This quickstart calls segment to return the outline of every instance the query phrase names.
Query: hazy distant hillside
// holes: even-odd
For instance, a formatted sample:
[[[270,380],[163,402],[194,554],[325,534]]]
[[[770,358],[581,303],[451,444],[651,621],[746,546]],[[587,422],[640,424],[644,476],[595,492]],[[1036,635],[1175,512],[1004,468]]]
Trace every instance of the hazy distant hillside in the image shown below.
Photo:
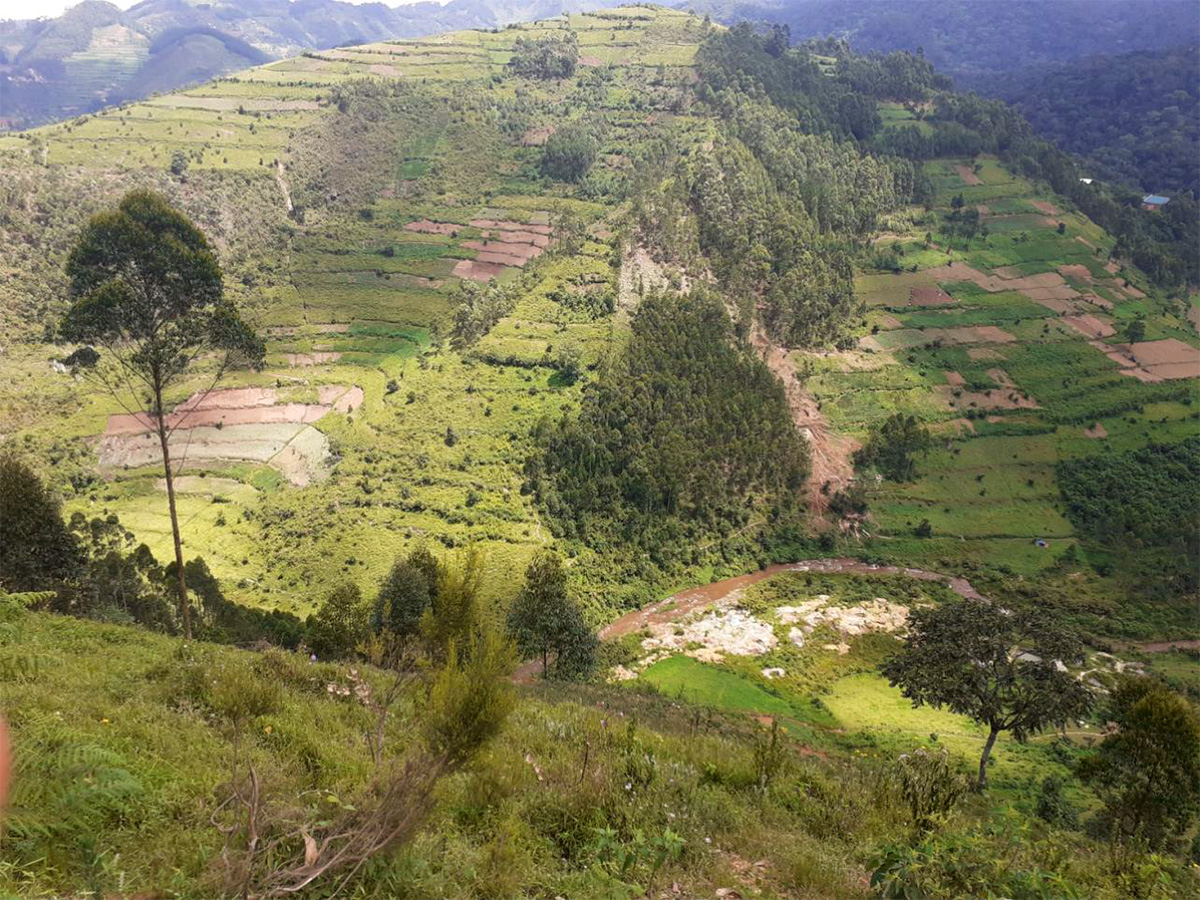
[[[1127,0],[880,0],[711,0],[679,4],[726,22],[746,20],[787,24],[794,40],[831,35],[847,37],[857,51],[921,50],[939,71],[953,76],[958,87],[978,89],[996,73],[1005,73],[1040,63],[1060,63],[1098,54],[1170,47],[1196,35],[1200,18],[1193,0],[1156,0],[1150,3]]]
[[[103,0],[86,0],[54,19],[0,21],[0,128],[23,128],[92,111],[103,106],[194,83],[272,59],[297,55],[307,50],[324,49],[398,37],[414,37],[457,28],[493,27],[611,5],[599,0],[452,0],[444,6],[432,1],[391,8],[381,3],[359,5],[331,0],[211,0],[146,0],[125,12]]]
[[[1094,166],[1097,177],[1128,182],[1153,192],[1200,191],[1200,48],[1195,43],[1162,51],[1139,51],[1112,56],[1097,56],[1067,64],[1035,67],[995,80],[990,92],[1015,105],[1039,133],[1067,150],[1085,157]]]

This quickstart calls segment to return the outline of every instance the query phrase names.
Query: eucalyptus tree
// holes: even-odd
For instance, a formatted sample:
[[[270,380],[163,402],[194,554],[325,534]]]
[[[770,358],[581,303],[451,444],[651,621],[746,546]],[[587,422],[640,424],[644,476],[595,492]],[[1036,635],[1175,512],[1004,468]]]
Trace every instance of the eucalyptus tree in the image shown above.
[[[116,208],[102,212],[88,220],[68,257],[66,267],[72,303],[61,325],[62,338],[103,351],[75,356],[86,373],[112,395],[132,415],[143,409],[160,442],[174,544],[179,609],[184,636],[192,637],[169,440],[188,415],[187,408],[169,416],[163,400],[171,387],[185,379],[200,356],[216,353],[205,394],[213,389],[232,365],[262,366],[266,346],[224,296],[222,274],[217,258],[203,232],[161,195],[144,189],[127,192]]]

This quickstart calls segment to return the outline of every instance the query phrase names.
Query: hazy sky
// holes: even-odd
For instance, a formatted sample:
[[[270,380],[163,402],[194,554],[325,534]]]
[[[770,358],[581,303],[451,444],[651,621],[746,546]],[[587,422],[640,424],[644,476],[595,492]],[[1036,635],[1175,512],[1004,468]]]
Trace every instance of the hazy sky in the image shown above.
[[[58,15],[65,9],[76,4],[80,0],[0,0],[0,19],[11,18],[21,19],[45,16],[53,17]],[[383,2],[390,7],[418,1],[416,0],[344,0],[351,3],[374,2]],[[108,0],[124,10],[140,0]]]

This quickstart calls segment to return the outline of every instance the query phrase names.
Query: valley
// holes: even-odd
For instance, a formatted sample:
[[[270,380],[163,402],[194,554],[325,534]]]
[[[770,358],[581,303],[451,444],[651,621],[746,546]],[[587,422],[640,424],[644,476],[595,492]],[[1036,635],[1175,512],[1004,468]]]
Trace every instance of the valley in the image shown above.
[[[283,882],[252,881],[255,848],[236,819],[239,778],[261,779],[277,840],[268,852],[315,873],[312,835],[376,806],[384,752],[417,754],[440,708],[489,683],[505,715],[461,757],[412,755],[438,774],[411,791],[426,801],[400,842],[344,877],[357,896],[544,897],[1189,896],[1197,878],[1187,850],[1165,842],[1120,870],[1105,837],[1078,824],[1105,811],[1107,794],[1075,774],[1113,732],[1106,706],[1130,674],[1195,704],[1200,348],[1195,290],[1151,275],[1082,207],[1116,200],[1080,195],[1074,164],[981,101],[950,92],[917,56],[823,58],[681,11],[641,4],[492,28],[318,50],[25,132],[0,134],[0,443],[45,484],[96,560],[153,558],[137,584],[157,597],[153,621],[132,601],[75,589],[18,603],[0,591],[0,672],[19,773],[12,826],[0,847],[0,889],[31,897],[90,891],[118,896],[284,896]],[[265,342],[263,366],[222,369],[215,354],[198,354],[165,399],[178,515],[199,640],[182,642],[162,574],[175,558],[162,458],[145,390],[102,391],[64,338],[69,256],[83,222],[140,188],[161,193],[209,237],[227,296]],[[976,716],[911,700],[883,671],[922,614],[959,603],[1045,616],[1083,641],[1059,671],[1094,698],[1090,711],[996,738]],[[501,630],[549,552],[595,648],[587,676],[562,675],[545,650],[491,669],[485,635]],[[469,595],[471,637],[430,650],[431,605],[398,664],[385,593],[426,563],[436,570],[420,602]],[[904,773],[916,753],[959,779],[994,744],[988,793],[959,791],[940,813],[917,808]],[[368,628],[341,649],[321,629],[334,596],[349,596]],[[900,478],[887,463],[889,423],[917,433]],[[232,846],[250,847],[243,890],[229,888]],[[339,873],[305,886],[303,896],[331,896]],[[1071,815],[1043,814],[1048,791]]]

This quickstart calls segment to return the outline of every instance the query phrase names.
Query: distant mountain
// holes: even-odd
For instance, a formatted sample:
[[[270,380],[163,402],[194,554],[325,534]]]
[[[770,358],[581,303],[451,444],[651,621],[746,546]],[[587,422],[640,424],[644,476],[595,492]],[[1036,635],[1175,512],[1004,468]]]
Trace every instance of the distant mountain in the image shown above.
[[[260,63],[312,50],[468,28],[493,27],[614,5],[600,0],[452,0],[448,3],[424,2],[391,8],[381,3],[359,5],[331,0],[145,0],[126,11],[102,0],[86,0],[53,19],[0,21],[0,128],[23,128],[92,111],[103,106],[166,91]]]
[[[1095,55],[1166,48],[1194,38],[1200,29],[1200,9],[1194,0],[982,0],[704,0],[690,0],[678,6],[708,14],[720,22],[755,21],[788,25],[793,41],[829,36],[846,37],[856,51],[920,50],[939,72],[951,75],[959,88],[982,90],[994,76],[1034,65],[1063,63]]]

